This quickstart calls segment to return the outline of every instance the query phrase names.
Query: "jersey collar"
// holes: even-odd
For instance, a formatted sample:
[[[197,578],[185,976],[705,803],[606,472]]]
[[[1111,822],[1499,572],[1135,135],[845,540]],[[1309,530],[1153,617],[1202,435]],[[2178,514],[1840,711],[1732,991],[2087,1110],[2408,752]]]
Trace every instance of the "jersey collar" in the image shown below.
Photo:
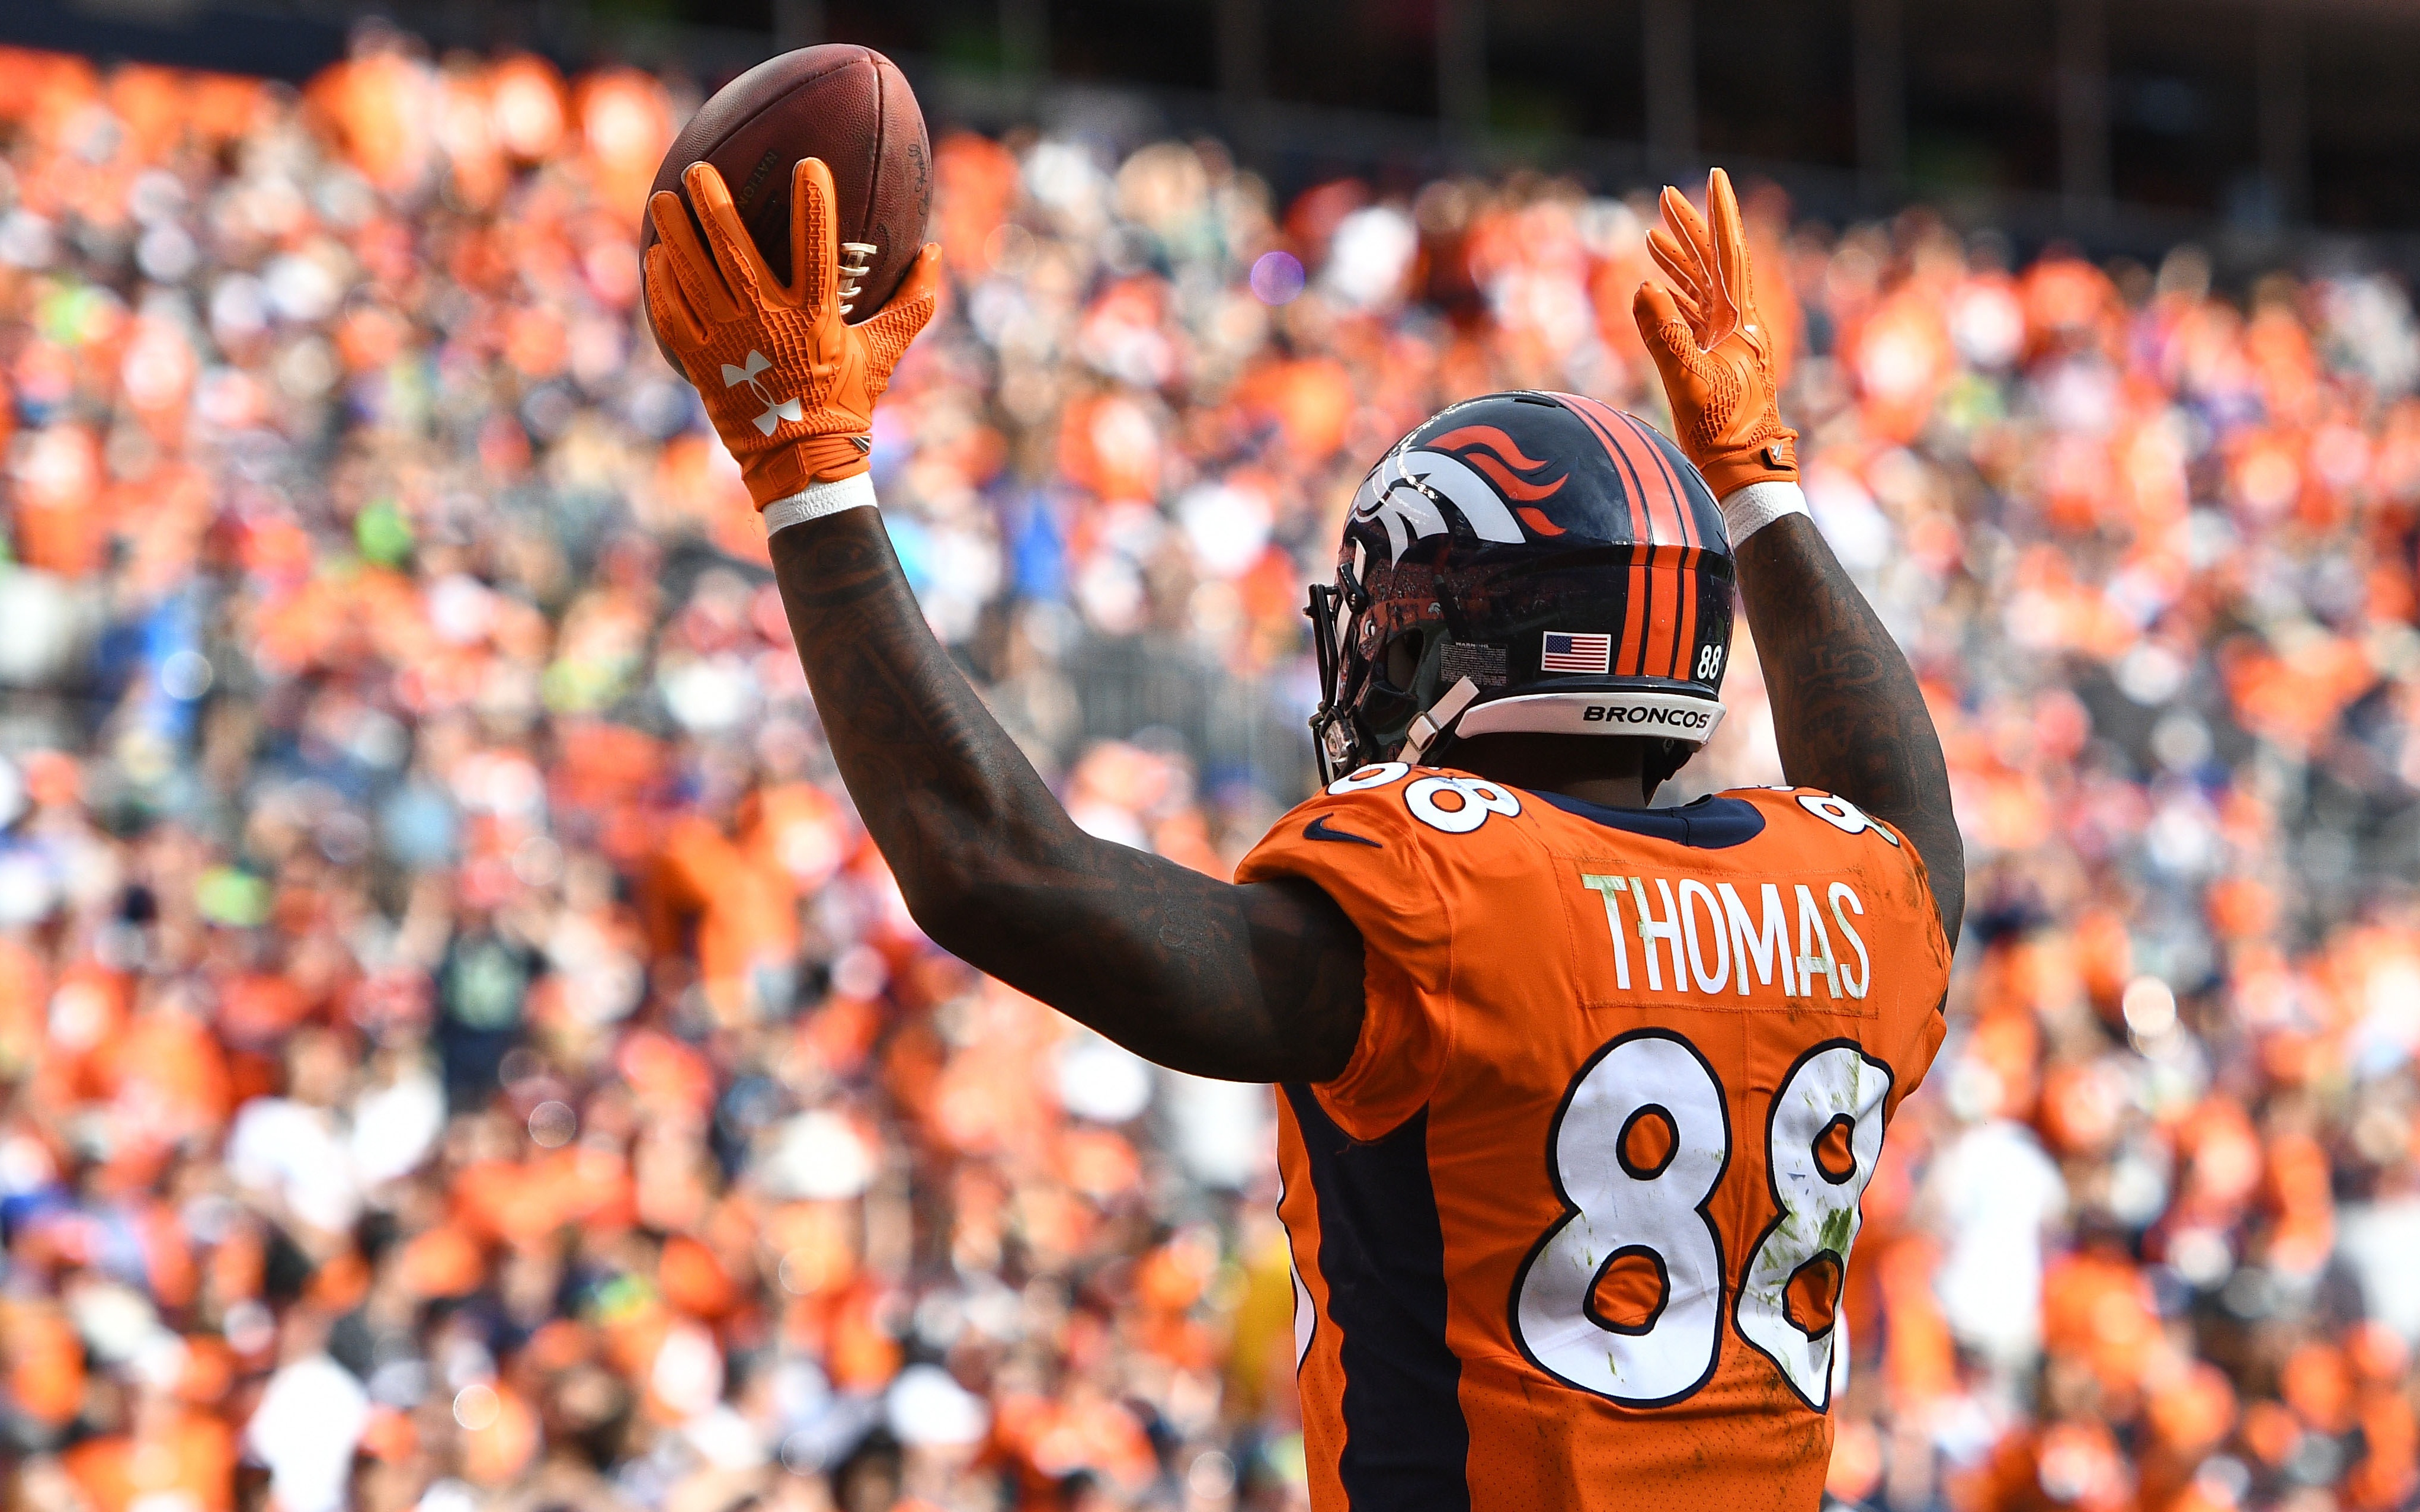
[[[1559,794],[1540,791],[1531,795],[1544,802],[1590,822],[1621,831],[1699,849],[1725,849],[1747,842],[1762,833],[1766,817],[1755,805],[1736,798],[1710,795],[1684,805],[1668,808],[1619,808],[1597,805]]]

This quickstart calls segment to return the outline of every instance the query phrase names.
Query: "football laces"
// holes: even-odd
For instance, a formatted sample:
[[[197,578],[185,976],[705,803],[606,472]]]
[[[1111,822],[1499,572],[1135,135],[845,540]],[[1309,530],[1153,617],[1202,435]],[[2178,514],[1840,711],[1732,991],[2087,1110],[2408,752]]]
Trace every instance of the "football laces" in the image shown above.
[[[861,292],[861,282],[870,273],[871,260],[880,252],[877,244],[845,241],[839,244],[839,255],[837,259],[839,305],[840,313],[845,316],[850,314]]]

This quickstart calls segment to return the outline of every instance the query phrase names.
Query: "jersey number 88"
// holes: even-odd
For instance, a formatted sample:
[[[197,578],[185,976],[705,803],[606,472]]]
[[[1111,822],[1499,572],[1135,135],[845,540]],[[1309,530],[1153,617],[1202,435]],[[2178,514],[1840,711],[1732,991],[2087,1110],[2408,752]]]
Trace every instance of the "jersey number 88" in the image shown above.
[[[1726,1286],[1721,1234],[1708,1210],[1732,1153],[1728,1098],[1713,1068],[1687,1039],[1665,1029],[1640,1029],[1608,1042],[1575,1075],[1549,1135],[1550,1177],[1568,1211],[1533,1247],[1513,1286],[1511,1331],[1526,1357],[1562,1382],[1636,1409],[1673,1405],[1699,1390],[1718,1365]],[[1768,1184],[1776,1211],[1733,1288],[1732,1323],[1743,1339],[1772,1362],[1803,1402],[1822,1412],[1846,1376],[1845,1325],[1836,1307],[1819,1328],[1792,1318],[1792,1283],[1809,1279],[1825,1299],[1836,1294],[1861,1223],[1858,1203],[1883,1146],[1883,1105],[1893,1077],[1889,1068],[1844,1040],[1812,1047],[1792,1068],[1771,1102],[1766,1133]],[[1652,1268],[1655,1299],[1643,1318],[1608,1318],[1597,1294],[1616,1265]]]

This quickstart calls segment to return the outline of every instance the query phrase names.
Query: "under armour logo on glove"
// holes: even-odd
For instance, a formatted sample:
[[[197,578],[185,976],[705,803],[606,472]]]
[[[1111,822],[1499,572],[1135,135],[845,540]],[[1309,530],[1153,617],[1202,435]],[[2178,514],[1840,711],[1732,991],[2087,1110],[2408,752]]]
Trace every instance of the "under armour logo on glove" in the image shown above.
[[[759,351],[752,349],[746,354],[745,366],[723,363],[721,370],[726,388],[735,388],[745,382],[757,398],[766,405],[765,410],[754,418],[753,423],[761,434],[770,436],[782,421],[797,422],[803,420],[803,408],[799,398],[776,401],[760,378],[773,364]]]
[[[697,220],[669,190],[653,195],[648,209],[660,239],[646,252],[644,285],[650,319],[698,387],[709,417],[759,509],[797,497],[813,485],[843,481],[867,472],[875,409],[904,350],[936,310],[939,280],[939,247],[927,244],[888,305],[861,324],[849,324],[836,239],[838,220],[830,171],[820,160],[807,157],[793,168],[790,233],[793,276],[787,283],[775,279],[718,172],[707,162],[690,163],[683,177]]]

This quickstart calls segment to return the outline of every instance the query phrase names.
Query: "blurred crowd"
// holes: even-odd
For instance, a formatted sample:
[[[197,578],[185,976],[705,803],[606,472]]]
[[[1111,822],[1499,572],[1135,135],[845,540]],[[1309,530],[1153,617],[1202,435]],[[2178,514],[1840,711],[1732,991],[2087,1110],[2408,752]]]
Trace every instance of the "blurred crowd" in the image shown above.
[[[915,929],[832,774],[738,478],[635,307],[640,196],[697,88],[624,67],[567,77],[534,56],[438,58],[380,31],[306,88],[0,50],[0,1504],[31,1512],[614,1508],[980,1511],[1298,1507],[1305,1494],[1266,1091],[1166,1075],[940,954]],[[1769,190],[1750,208],[1818,520],[1914,656],[1947,743],[1975,882],[1942,1058],[1893,1127],[1844,1302],[1854,1352],[1830,1492],[1877,1509],[2382,1512],[2420,1496],[2412,1347],[2420,1341],[2420,921],[2419,336],[2400,285],[2350,267],[2222,286],[2189,246],[2153,268],[2012,248],[1918,213],[1846,230],[1802,222]],[[1211,142],[1132,144],[1070,131],[935,144],[947,298],[876,418],[876,474],[891,532],[933,625],[1088,829],[1222,874],[1309,781],[1308,750],[1240,764],[1168,727],[1087,739],[1088,670],[1119,646],[1233,679],[1295,722],[1316,696],[1298,609],[1375,454],[1447,400],[1515,385],[1575,389],[1662,416],[1629,316],[1647,205],[1541,177],[1319,185],[1282,200]],[[1780,776],[1755,661],[1740,656],[1722,734],[1674,795]]]

